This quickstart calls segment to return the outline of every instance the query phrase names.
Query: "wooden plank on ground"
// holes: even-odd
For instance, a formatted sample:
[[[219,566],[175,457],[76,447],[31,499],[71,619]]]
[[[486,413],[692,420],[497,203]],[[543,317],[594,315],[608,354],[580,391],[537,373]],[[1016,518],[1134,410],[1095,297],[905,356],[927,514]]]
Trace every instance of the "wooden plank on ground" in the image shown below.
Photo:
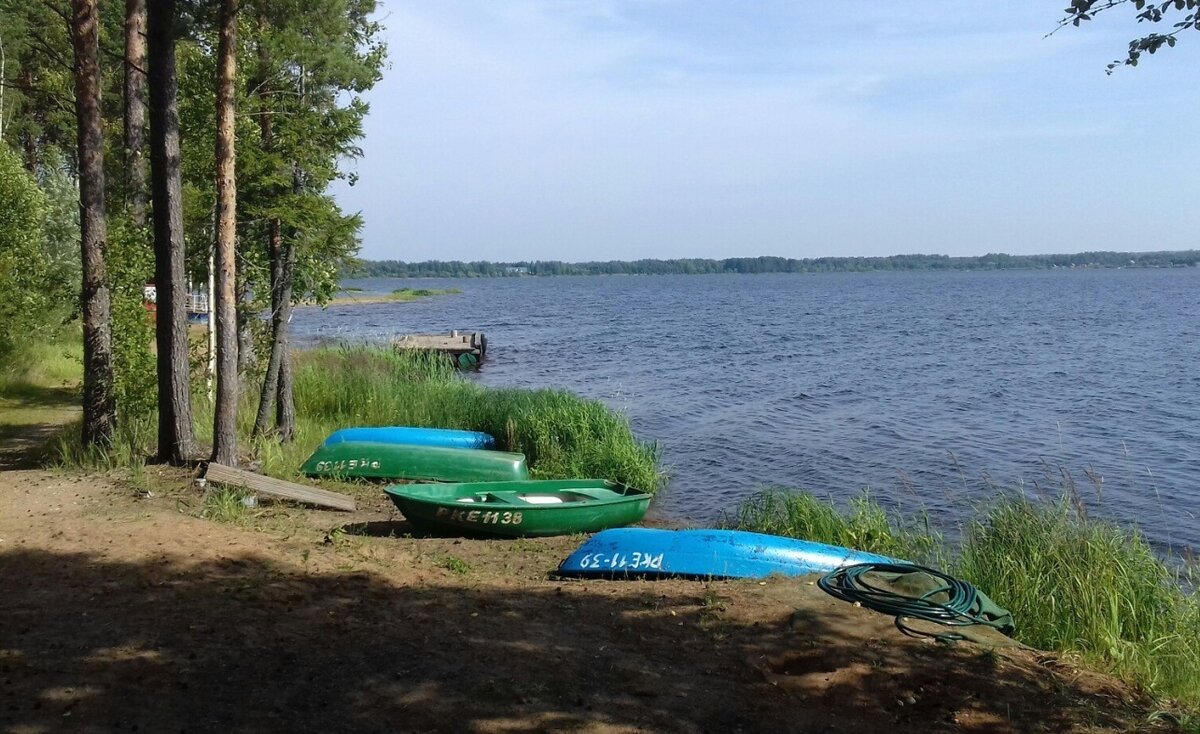
[[[206,481],[247,489],[260,494],[288,499],[308,504],[346,511],[354,511],[356,507],[354,498],[346,495],[290,482],[223,465],[215,462],[209,462],[205,476]]]

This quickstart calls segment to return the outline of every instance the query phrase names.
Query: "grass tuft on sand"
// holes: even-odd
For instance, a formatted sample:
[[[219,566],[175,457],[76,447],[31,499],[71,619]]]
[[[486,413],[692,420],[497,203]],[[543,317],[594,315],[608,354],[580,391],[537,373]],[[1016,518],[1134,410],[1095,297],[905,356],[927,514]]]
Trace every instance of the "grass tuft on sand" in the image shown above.
[[[972,581],[1015,614],[1020,640],[1039,648],[1071,652],[1122,675],[1160,696],[1178,699],[1194,709],[1200,709],[1200,602],[1187,566],[1164,562],[1137,531],[1083,516],[1071,501],[1035,502],[1010,495],[994,503],[967,526],[955,569],[957,575]]]

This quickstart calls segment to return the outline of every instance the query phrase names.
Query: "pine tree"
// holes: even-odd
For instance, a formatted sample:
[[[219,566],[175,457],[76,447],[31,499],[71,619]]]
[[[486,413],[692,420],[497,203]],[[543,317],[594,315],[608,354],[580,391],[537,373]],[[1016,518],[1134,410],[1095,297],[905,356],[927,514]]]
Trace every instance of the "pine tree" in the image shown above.
[[[71,37],[75,59],[75,95],[81,224],[81,253],[83,268],[81,303],[84,353],[82,442],[84,446],[106,446],[112,443],[116,417],[112,388],[113,378],[112,340],[110,326],[110,297],[105,276],[106,223],[103,125],[101,99],[101,77],[99,55],[99,18],[96,0],[71,0]]]
[[[157,369],[159,390],[158,455],[160,460],[178,464],[189,460],[194,453],[187,339],[185,259],[180,168],[180,147],[175,56],[175,0],[154,0],[148,7],[149,110],[157,309],[156,338],[158,353]]]
[[[215,323],[217,330],[216,396],[212,460],[226,464],[236,464],[236,424],[238,397],[237,319],[235,293],[236,230],[235,127],[236,41],[238,0],[222,0],[220,8],[217,75],[216,184],[216,247],[214,261],[216,285]]]

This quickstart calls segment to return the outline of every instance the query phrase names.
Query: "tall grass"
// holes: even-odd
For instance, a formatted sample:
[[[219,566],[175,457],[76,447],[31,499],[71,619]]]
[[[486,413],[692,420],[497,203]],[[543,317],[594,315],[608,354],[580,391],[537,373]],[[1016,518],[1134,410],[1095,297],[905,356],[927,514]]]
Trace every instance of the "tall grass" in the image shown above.
[[[0,367],[0,395],[15,396],[49,387],[68,387],[80,384],[82,377],[82,344],[78,337],[64,335],[63,338],[24,344],[16,351],[7,355]]]
[[[297,414],[305,414],[313,433],[305,438],[311,449],[333,430],[352,425],[412,425],[480,430],[496,436],[500,448],[526,454],[533,475],[540,478],[602,477],[654,492],[663,480],[658,468],[656,446],[636,441],[626,418],[601,403],[560,390],[487,389],[459,376],[444,358],[434,355],[359,347],[319,350],[305,356],[298,368],[296,380]]]
[[[1186,566],[1162,560],[1136,531],[1086,517],[1069,496],[1055,502],[1033,502],[1019,495],[1004,495],[977,513],[952,543],[930,527],[925,514],[909,520],[885,510],[866,495],[855,498],[845,510],[807,493],[771,488],[745,501],[729,522],[735,527],[846,546],[940,566],[959,577],[970,581],[1015,615],[1018,639],[1035,647],[1072,654],[1145,687],[1159,697],[1176,700],[1189,709],[1200,712],[1200,602]]]
[[[265,472],[282,477],[294,475],[305,458],[333,431],[349,426],[402,425],[455,428],[488,432],[497,437],[500,449],[525,453],[533,476],[541,478],[592,477],[610,479],[653,492],[663,483],[655,445],[637,441],[626,418],[597,401],[585,399],[563,390],[487,389],[460,376],[445,358],[426,353],[361,346],[320,349],[296,355],[294,392],[297,418],[294,442],[283,445],[267,443],[258,448]],[[257,404],[257,392],[249,389],[243,395],[240,430],[248,437]],[[197,424],[211,426],[211,406],[204,400],[197,407]]]
[[[728,524],[740,529],[804,539],[866,551],[926,564],[944,564],[946,558],[944,537],[931,527],[925,513],[912,520],[891,516],[866,493],[851,499],[846,510],[839,509],[833,502],[804,492],[795,492],[782,488],[767,488],[738,505],[735,516],[727,520]]]
[[[1008,497],[996,503],[967,526],[955,572],[987,590],[1016,616],[1021,640],[1039,648],[1074,652],[1095,663],[1099,663],[1161,695],[1176,698],[1200,708],[1200,602],[1181,570],[1162,561],[1137,531],[1081,516],[1072,502],[1034,503],[1019,497]]]
[[[54,434],[44,448],[42,455],[48,465],[65,469],[110,470],[127,469],[138,473],[145,468],[156,452],[157,415],[130,417],[118,421],[112,445],[84,447],[81,442],[82,420],[77,418],[61,426]]]

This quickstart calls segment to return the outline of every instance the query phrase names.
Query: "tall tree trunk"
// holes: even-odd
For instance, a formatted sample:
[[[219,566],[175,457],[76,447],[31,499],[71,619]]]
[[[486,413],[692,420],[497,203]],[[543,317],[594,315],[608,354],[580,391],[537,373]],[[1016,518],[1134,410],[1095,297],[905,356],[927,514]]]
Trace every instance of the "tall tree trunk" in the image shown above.
[[[267,250],[269,269],[271,306],[271,343],[255,423],[252,434],[256,438],[265,437],[268,432],[278,390],[281,357],[281,353],[276,344],[281,301],[280,294],[282,259],[281,255],[282,245],[281,222],[277,217],[268,221]],[[272,120],[268,101],[270,90],[267,80],[270,69],[266,48],[260,43],[258,49],[259,80],[255,93],[258,98],[258,115],[260,131],[260,143],[265,152],[273,151],[274,143]],[[266,19],[259,17],[260,33],[265,31]]]
[[[251,307],[248,296],[248,288],[245,277],[235,269],[237,276],[236,294],[237,306],[238,346],[238,366],[239,376],[243,379],[254,363],[255,353],[253,326],[257,319],[257,314]]]
[[[157,307],[156,339],[159,398],[158,453],[160,460],[172,463],[184,463],[194,454],[187,337],[185,253],[182,224],[180,151],[174,28],[175,0],[154,0],[148,7],[149,110]]]
[[[145,225],[148,196],[146,184],[146,164],[144,156],[146,117],[146,0],[126,0],[124,32],[125,37],[124,90],[124,140],[128,202],[134,224],[140,227]]]
[[[217,216],[215,258],[217,354],[215,411],[212,460],[229,465],[236,464],[236,423],[238,399],[237,314],[235,291],[236,279],[235,271],[236,247],[235,108],[237,0],[222,0],[220,9],[218,51],[216,166]]]
[[[296,238],[294,231],[282,255],[282,262],[279,269],[280,279],[278,290],[280,298],[279,310],[280,316],[273,324],[273,350],[278,348],[280,361],[278,385],[276,425],[281,441],[291,441],[294,433],[295,412],[288,332],[290,324],[294,279]],[[299,196],[302,191],[302,174],[298,163],[293,160],[292,167],[293,195]],[[305,71],[302,65],[299,70],[299,98],[302,107],[305,101]]]
[[[277,342],[279,331],[278,323],[281,313],[280,287],[282,283],[282,240],[280,220],[273,219],[268,222],[269,229],[267,247],[270,267],[271,305],[271,344],[268,356],[268,361],[253,432],[255,438],[264,437],[268,431],[278,389],[281,356],[282,352],[278,347]],[[270,138],[270,125],[269,118],[265,113],[262,117],[263,142],[266,149]]]
[[[280,287],[280,305],[278,322],[273,322],[273,336],[272,349],[278,351],[280,365],[278,377],[278,387],[276,421],[276,427],[281,441],[288,442],[292,440],[294,433],[295,419],[292,374],[288,333],[290,326],[295,259],[295,241],[289,241],[282,256]]]
[[[83,344],[84,352],[82,443],[85,447],[110,445],[112,441],[116,417],[113,393],[113,362],[110,320],[110,296],[106,281],[105,261],[106,239],[103,122],[101,114],[101,76],[99,60],[99,20],[96,0],[71,0],[71,35],[75,58],[75,86],[81,227]]]

